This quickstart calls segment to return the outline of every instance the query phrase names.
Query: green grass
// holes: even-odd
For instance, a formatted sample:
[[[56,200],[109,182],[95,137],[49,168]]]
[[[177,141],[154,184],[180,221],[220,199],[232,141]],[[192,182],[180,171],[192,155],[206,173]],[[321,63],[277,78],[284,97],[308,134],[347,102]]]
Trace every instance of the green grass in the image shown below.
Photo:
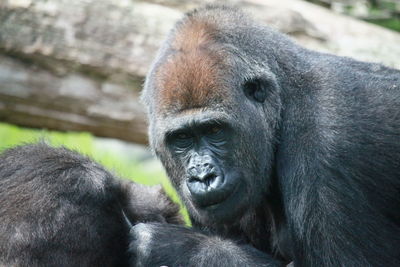
[[[392,18],[394,19],[382,20],[370,20],[369,22],[379,25],[383,27],[387,28],[400,32],[400,19],[398,19]]]
[[[106,145],[112,141],[94,138],[90,133],[78,133],[76,132],[64,133],[53,131],[28,129],[19,127],[4,123],[0,123],[0,151],[18,145],[25,143],[34,143],[43,140],[54,146],[63,146],[75,150],[92,158],[104,166],[118,176],[143,184],[149,185],[162,184],[168,194],[173,200],[181,205],[181,210],[187,223],[190,224],[187,212],[180,202],[176,193],[165,174],[161,165],[153,160],[140,160],[131,153],[122,153],[130,149],[125,147],[121,152],[120,146],[110,145]]]

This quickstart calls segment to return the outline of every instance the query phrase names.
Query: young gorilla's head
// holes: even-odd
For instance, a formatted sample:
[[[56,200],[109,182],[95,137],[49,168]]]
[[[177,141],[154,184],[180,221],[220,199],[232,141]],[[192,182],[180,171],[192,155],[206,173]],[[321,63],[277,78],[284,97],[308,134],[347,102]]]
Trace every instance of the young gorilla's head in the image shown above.
[[[183,223],[179,213],[179,207],[168,198],[159,186],[147,187],[135,183],[117,179],[100,165],[77,153],[64,148],[55,148],[42,144],[17,147],[3,152],[0,157],[0,266],[125,266],[131,257],[127,254],[130,226],[139,222],[158,222]]]
[[[221,223],[228,223],[239,218],[244,212],[257,206],[268,192],[273,168],[275,138],[280,111],[279,86],[273,71],[265,63],[269,61],[264,52],[261,37],[275,32],[264,33],[265,29],[256,25],[244,15],[233,9],[208,7],[200,12],[195,11],[187,15],[170,34],[163,46],[147,77],[142,99],[149,108],[150,126],[150,143],[165,167],[170,178],[186,204],[194,220],[204,224]]]

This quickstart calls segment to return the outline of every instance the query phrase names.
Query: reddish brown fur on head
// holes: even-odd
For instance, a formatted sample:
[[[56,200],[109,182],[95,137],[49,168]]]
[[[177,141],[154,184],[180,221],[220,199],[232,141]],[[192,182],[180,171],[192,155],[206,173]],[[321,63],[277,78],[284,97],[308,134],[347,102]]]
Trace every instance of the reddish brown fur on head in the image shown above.
[[[157,95],[160,112],[167,110],[176,112],[188,109],[205,107],[211,104],[222,100],[224,96],[224,92],[220,77],[222,76],[221,69],[223,65],[223,58],[213,37],[215,30],[214,25],[207,24],[199,19],[192,18],[188,18],[188,20],[177,29],[171,48],[173,52],[159,68],[156,73],[156,77],[155,84],[158,89]]]

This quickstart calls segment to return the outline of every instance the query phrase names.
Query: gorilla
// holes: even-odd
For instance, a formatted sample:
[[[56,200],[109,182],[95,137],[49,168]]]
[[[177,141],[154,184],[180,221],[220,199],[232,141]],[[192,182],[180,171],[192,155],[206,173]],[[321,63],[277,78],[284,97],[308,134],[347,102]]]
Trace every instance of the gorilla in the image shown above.
[[[154,223],[139,224],[132,228],[130,250],[137,255],[136,262],[140,266],[278,266],[292,262],[296,266],[400,266],[400,71],[379,65],[312,51],[299,46],[284,35],[253,21],[249,16],[231,7],[209,6],[188,13],[171,32],[159,52],[146,79],[143,100],[148,109],[150,123],[149,130],[151,146],[162,162],[171,180],[187,207],[193,224],[193,229]]]
[[[98,164],[79,154],[64,148],[54,148],[40,143],[17,147],[6,151],[0,155],[0,266],[128,266],[131,257],[128,253],[129,232],[132,224],[139,222],[183,223],[179,213],[179,207],[168,198],[159,186],[147,187],[131,182],[117,179]]]

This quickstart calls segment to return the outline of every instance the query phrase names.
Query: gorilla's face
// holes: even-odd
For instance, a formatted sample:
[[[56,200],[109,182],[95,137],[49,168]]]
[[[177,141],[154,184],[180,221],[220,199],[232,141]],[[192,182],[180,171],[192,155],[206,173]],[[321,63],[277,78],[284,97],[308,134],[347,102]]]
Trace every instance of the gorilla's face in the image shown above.
[[[238,220],[244,213],[256,207],[268,193],[274,159],[275,115],[273,105],[265,100],[267,94],[263,92],[265,80],[260,79],[238,81],[233,84],[219,84],[220,91],[224,92],[225,98],[217,102],[213,102],[219,97],[212,98],[208,105],[193,106],[189,105],[185,108],[175,108],[182,107],[182,95],[177,94],[173,106],[161,112],[154,113],[150,123],[150,138],[152,146],[165,167],[172,182],[184,201],[192,217],[203,224],[226,223]],[[271,118],[266,118],[265,111],[271,111]],[[269,101],[276,101],[275,97],[271,93]]]
[[[195,32],[190,27],[181,29],[185,34],[167,42],[147,77],[143,97],[150,110],[150,142],[157,155],[161,160],[172,182],[185,202],[192,217],[202,223],[206,224],[236,221],[247,210],[251,209],[258,204],[268,191],[274,158],[274,144],[280,105],[276,83],[273,74],[264,66],[256,66],[253,60],[245,61],[246,55],[238,55],[238,51],[232,45],[214,41],[205,28]],[[195,35],[193,40],[186,36]]]
[[[167,170],[172,182],[179,192],[193,217],[204,223],[221,222],[228,222],[241,216],[245,210],[257,204],[262,194],[267,188],[269,166],[267,156],[267,152],[264,147],[265,139],[256,117],[231,115],[221,111],[190,110],[169,116],[152,126],[152,130],[160,139],[156,141],[155,149]]]

